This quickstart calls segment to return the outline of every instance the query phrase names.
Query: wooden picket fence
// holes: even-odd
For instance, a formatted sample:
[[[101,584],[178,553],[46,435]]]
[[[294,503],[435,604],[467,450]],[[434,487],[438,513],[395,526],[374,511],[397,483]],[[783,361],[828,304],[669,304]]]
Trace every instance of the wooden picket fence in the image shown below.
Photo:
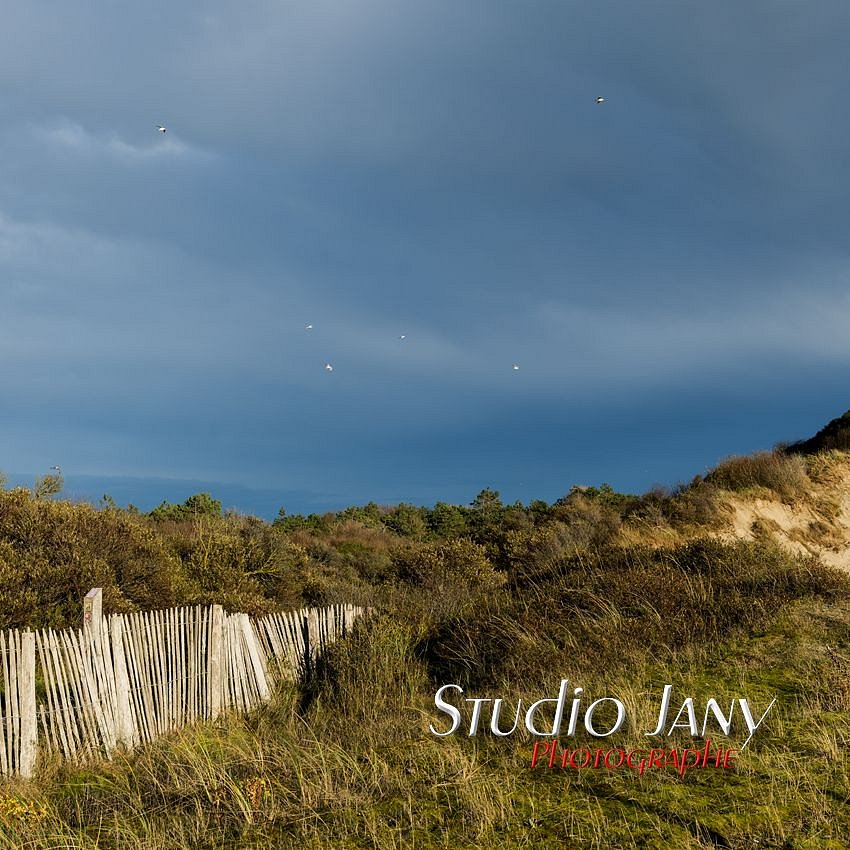
[[[268,700],[277,681],[308,676],[325,647],[348,631],[365,610],[348,604],[251,617],[243,613],[226,614],[221,606],[199,606],[102,617],[100,592],[96,588],[84,600],[84,626],[76,629],[0,632],[0,774],[31,776],[40,749],[72,759],[98,753],[108,755],[119,745],[131,748],[201,719],[215,719],[226,711],[245,712]]]

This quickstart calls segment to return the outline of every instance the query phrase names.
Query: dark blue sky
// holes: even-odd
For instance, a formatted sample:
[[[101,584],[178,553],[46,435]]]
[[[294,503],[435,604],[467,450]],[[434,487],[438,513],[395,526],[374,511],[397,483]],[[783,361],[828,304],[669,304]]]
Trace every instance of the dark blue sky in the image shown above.
[[[0,47],[0,468],[21,482],[61,464],[70,497],[97,499],[104,491],[145,507],[207,488],[229,506],[266,515],[363,503],[470,501],[485,485],[498,488],[506,500],[554,499],[579,482],[634,491],[689,478],[722,457],[809,435],[850,406],[850,115],[848,110],[850,6],[826,0],[813,9],[799,2],[465,2],[365,0],[245,2],[32,2],[4,11]]]

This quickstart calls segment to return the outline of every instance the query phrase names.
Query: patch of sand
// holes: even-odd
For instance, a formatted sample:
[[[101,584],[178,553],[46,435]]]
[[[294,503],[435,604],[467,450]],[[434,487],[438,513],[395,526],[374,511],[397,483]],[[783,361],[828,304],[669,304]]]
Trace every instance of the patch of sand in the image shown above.
[[[784,502],[761,489],[757,494],[730,494],[723,500],[724,510],[728,517],[727,526],[719,535],[723,540],[741,539],[748,540],[767,535],[789,550],[797,553],[818,555],[824,563],[850,571],[850,457],[845,453],[834,453],[819,459],[811,472],[812,486],[802,497],[792,502]]]

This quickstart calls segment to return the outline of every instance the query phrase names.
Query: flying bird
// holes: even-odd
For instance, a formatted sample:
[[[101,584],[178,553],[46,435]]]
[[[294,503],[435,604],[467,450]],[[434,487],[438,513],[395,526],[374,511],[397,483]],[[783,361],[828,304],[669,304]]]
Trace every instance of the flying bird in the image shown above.
[[[333,372],[334,368],[330,363],[326,363],[324,367],[326,371]]]
[[[404,340],[406,339],[406,335],[403,334],[399,336],[399,340]]]
[[[602,104],[605,102],[605,98],[601,96],[597,96],[595,100],[596,105],[597,104]]]
[[[156,129],[162,134],[165,134],[167,131],[166,127],[161,125],[156,125]]]
[[[58,466],[51,466],[50,469],[53,470],[54,470],[61,475],[61,468]]]
[[[305,326],[305,330],[311,330],[313,327],[314,326],[310,323],[307,323]]]
[[[513,364],[512,368],[515,372],[516,371],[520,369],[520,366],[517,364]]]

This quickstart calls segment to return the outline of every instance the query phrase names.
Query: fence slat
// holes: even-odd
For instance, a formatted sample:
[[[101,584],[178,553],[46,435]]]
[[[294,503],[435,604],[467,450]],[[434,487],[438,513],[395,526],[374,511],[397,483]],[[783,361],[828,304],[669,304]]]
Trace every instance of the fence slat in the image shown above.
[[[130,686],[124,648],[124,618],[119,615],[113,615],[109,623],[109,635],[112,651],[112,660],[115,694],[115,713],[116,741],[131,749],[136,744],[136,739],[130,702]]]
[[[11,758],[11,749],[10,692],[10,669],[13,669],[11,664],[10,651],[7,646],[5,634],[0,632],[0,654],[2,654],[2,671],[4,691],[3,710],[0,716],[3,722],[4,732],[2,736],[2,746],[0,746],[0,766],[4,775],[10,775],[14,770]]]
[[[26,779],[32,776],[36,761],[37,751],[37,736],[38,730],[36,708],[35,673],[35,637],[32,631],[25,631],[21,636],[19,703],[20,723],[20,741],[19,774]]]

